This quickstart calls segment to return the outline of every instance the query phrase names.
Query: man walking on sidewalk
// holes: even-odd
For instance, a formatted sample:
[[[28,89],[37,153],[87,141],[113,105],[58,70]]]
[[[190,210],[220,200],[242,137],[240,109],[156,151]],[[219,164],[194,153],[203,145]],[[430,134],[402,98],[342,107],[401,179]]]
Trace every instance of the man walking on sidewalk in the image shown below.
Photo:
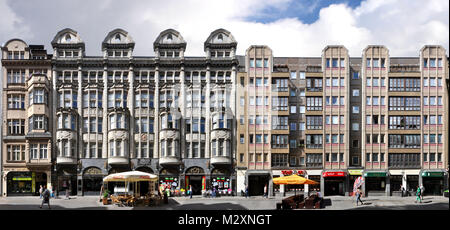
[[[415,202],[416,204],[418,199],[420,202],[421,203],[422,203],[421,200],[422,202],[421,197],[421,193],[422,195],[421,189],[418,185],[417,187],[416,194],[416,198]]]
[[[48,205],[48,208],[51,209],[49,200],[50,198],[50,191],[47,189],[45,185],[44,184],[43,191],[44,189],[43,194],[43,198],[42,202],[40,206],[41,209],[43,205],[45,203],[49,204]]]

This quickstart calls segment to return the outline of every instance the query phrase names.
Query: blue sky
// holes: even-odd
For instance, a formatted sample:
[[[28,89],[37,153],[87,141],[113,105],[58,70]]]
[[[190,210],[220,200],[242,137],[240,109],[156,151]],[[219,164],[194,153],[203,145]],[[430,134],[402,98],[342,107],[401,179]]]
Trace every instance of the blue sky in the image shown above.
[[[251,16],[246,18],[247,21],[265,23],[269,23],[284,18],[296,18],[306,24],[310,24],[313,23],[319,19],[319,13],[321,9],[327,7],[332,4],[344,4],[353,9],[361,5],[361,0],[293,0],[284,5],[280,6],[269,5],[256,15]]]

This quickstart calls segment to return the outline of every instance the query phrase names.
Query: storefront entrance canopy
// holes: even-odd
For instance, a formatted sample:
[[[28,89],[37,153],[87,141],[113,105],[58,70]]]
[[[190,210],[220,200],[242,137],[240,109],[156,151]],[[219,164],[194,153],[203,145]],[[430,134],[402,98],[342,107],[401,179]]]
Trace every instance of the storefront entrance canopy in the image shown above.
[[[422,172],[422,177],[443,177],[444,175],[444,173],[442,172],[435,172],[426,171]]]
[[[387,175],[387,173],[385,172],[365,172],[364,175],[364,177],[386,177]]]

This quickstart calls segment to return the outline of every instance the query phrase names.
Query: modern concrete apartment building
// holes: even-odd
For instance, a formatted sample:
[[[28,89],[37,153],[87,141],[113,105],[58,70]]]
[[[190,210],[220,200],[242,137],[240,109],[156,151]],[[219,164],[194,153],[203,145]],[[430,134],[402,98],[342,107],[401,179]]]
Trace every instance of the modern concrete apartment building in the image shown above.
[[[12,39],[5,43],[2,49],[2,73],[3,77],[2,106],[2,184],[3,190],[1,195],[31,195],[38,194],[40,185],[51,185],[52,167],[52,160],[51,156],[53,139],[51,134],[53,115],[50,109],[52,104],[51,69],[51,58],[42,45],[28,45],[20,39]]]
[[[73,195],[99,194],[103,176],[117,172],[137,170],[158,174],[160,182],[179,189],[192,185],[194,194],[200,194],[214,185],[222,194],[239,194],[248,187],[250,195],[262,195],[266,186],[269,196],[321,190],[323,195],[351,195],[355,179],[361,175],[367,181],[361,189],[368,195],[397,195],[402,185],[410,191],[423,184],[426,193],[439,194],[448,186],[449,117],[444,114],[448,109],[448,59],[444,47],[425,45],[415,57],[390,57],[388,47],[376,45],[367,46],[359,57],[351,57],[344,46],[328,45],[315,57],[277,57],[269,46],[251,45],[242,56],[236,54],[237,42],[229,31],[221,29],[212,32],[204,44],[205,57],[185,57],[187,43],[178,31],[170,29],[161,32],[152,45],[156,56],[133,56],[134,40],[125,30],[117,29],[107,34],[101,45],[102,56],[87,56],[81,36],[71,28],[58,31],[52,42],[53,55],[48,55],[42,46],[29,45],[18,39],[9,40],[2,48],[3,91],[2,96],[2,196],[35,194],[40,184],[52,185],[61,195],[68,191]],[[321,183],[314,186],[273,186],[272,178],[291,174],[298,174]],[[146,185],[137,188],[146,194]]]
[[[448,122],[444,112],[448,105],[448,93],[444,81],[448,76],[448,66],[445,51],[441,46],[425,46],[420,52],[419,57],[390,57],[388,48],[381,46],[369,46],[363,50],[362,57],[349,57],[347,48],[340,46],[328,46],[323,49],[321,57],[267,57],[272,66],[259,67],[259,72],[251,72],[253,65],[251,61],[265,58],[248,52],[258,46],[253,46],[248,49],[245,58],[241,59],[238,77],[246,90],[237,92],[241,102],[238,106],[238,115],[244,123],[237,126],[240,139],[238,146],[238,191],[248,186],[251,194],[261,194],[263,190],[261,183],[252,182],[251,173],[272,175],[263,180],[262,184],[269,184],[270,194],[281,195],[292,192],[296,189],[304,192],[319,189],[326,195],[351,195],[355,179],[360,176],[364,177],[366,182],[362,188],[366,195],[398,195],[402,185],[411,192],[419,185],[424,185],[426,193],[439,194],[448,186],[448,155]],[[258,112],[258,93],[253,93],[252,82],[258,86],[257,77],[270,76],[267,72],[272,67],[272,75],[280,71],[289,73],[288,88],[288,103],[288,121],[278,122],[272,113],[272,119],[259,118],[263,125],[257,126]],[[295,173],[320,182],[320,186],[271,186],[271,178],[279,176],[287,175]],[[279,161],[273,151],[274,141],[274,131],[281,127],[289,137],[286,157]],[[258,136],[253,140],[252,135],[259,132],[269,134],[268,140],[273,141],[261,146],[273,148],[258,149]],[[269,162],[255,160],[258,152],[270,152]],[[272,52],[268,46],[259,46],[262,49]],[[277,87],[273,80],[269,80],[273,87]],[[265,119],[270,123],[266,126]]]

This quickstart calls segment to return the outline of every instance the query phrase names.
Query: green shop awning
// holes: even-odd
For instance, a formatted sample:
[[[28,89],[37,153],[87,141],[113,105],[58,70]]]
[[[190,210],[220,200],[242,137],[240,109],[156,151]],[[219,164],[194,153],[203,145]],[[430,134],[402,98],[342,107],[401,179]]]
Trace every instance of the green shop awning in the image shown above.
[[[365,174],[364,172],[364,177],[386,177],[387,173],[386,175],[386,172],[366,172]]]
[[[442,172],[428,172],[426,171],[421,173],[422,177],[443,177],[444,175],[444,173]]]

